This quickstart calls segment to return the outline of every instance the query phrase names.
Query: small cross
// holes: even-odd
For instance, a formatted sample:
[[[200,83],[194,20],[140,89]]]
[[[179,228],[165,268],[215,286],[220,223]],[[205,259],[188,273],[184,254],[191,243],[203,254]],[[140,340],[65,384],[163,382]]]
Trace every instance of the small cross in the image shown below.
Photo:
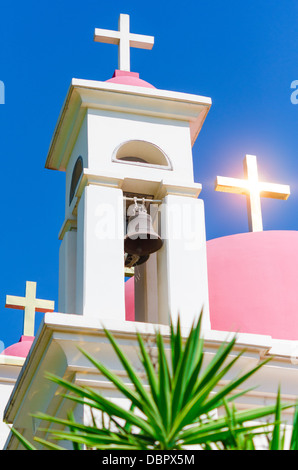
[[[246,180],[217,176],[215,184],[215,190],[218,191],[247,195],[247,202],[249,225],[249,230],[253,232],[263,231],[262,215],[261,208],[261,197],[265,197],[278,199],[287,200],[290,194],[290,187],[287,185],[283,185],[271,183],[259,182],[258,176],[257,159],[255,155],[246,155],[243,163]]]
[[[51,301],[39,299],[36,298],[36,282],[26,281],[26,292],[25,297],[20,297],[7,295],[5,308],[11,308],[24,310],[24,319],[23,336],[34,336],[35,312],[44,312],[54,311],[54,301]]]
[[[115,44],[119,46],[118,51],[118,69],[130,72],[130,47],[146,49],[152,49],[154,42],[154,37],[130,33],[130,17],[126,14],[120,14],[118,24],[118,31],[105,30],[96,28],[94,34],[94,41],[104,43]]]

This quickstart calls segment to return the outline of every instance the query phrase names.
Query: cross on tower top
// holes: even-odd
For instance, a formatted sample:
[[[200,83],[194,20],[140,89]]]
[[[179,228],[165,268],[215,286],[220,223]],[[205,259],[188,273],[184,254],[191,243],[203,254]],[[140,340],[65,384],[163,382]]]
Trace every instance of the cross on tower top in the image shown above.
[[[44,300],[36,298],[36,282],[26,281],[26,292],[25,297],[21,297],[6,295],[6,303],[5,307],[8,308],[19,309],[24,310],[24,317],[23,336],[34,336],[35,314],[36,311],[40,312],[44,312],[54,311],[54,301]]]
[[[259,231],[263,231],[262,215],[261,208],[261,197],[265,197],[286,200],[290,194],[290,188],[288,185],[284,185],[271,183],[259,182],[258,177],[257,158],[253,155],[246,155],[244,161],[244,173],[247,180],[218,176],[217,176],[215,184],[215,190],[218,191],[247,195],[247,202],[249,225],[249,230],[253,232]]]
[[[130,72],[130,47],[146,49],[152,49],[154,42],[154,37],[130,33],[130,17],[126,14],[120,14],[118,24],[118,31],[105,30],[96,28],[94,34],[94,41],[104,43],[115,44],[119,46],[118,51],[118,69]]]

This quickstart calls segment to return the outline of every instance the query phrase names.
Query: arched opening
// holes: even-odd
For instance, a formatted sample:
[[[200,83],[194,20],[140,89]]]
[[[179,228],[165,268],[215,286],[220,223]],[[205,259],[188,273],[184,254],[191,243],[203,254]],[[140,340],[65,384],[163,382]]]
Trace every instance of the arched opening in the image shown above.
[[[146,141],[138,140],[132,140],[123,143],[115,149],[114,153],[113,151],[112,161],[122,163],[135,165],[142,166],[149,166],[155,168],[160,168],[168,170],[172,170],[172,166],[170,161],[166,154],[156,145]]]
[[[74,197],[78,182],[80,178],[83,171],[83,160],[81,156],[79,156],[74,166],[71,182],[70,188],[69,201],[69,205],[70,205]]]

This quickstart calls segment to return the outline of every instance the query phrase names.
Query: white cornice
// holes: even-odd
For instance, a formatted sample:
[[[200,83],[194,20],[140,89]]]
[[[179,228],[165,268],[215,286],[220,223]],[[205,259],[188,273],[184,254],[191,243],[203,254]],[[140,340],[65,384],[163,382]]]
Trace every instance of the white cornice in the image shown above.
[[[87,169],[84,169],[77,186],[75,196],[70,207],[69,214],[65,219],[59,233],[58,239],[60,240],[64,239],[65,233],[71,230],[76,230],[77,226],[77,221],[76,217],[77,213],[77,207],[83,192],[86,186],[90,185],[107,186],[121,189],[125,192],[135,192],[139,186],[141,192],[147,191],[150,194],[154,196],[154,199],[162,199],[168,195],[174,195],[194,198],[198,198],[203,186],[199,183],[187,183],[182,184],[178,182],[169,181],[165,180],[160,181],[159,177],[154,180],[149,179],[117,177],[107,172],[102,172],[99,174],[95,174]]]
[[[105,380],[78,351],[77,345],[100,360],[112,356],[110,346],[105,335],[104,328],[108,329],[114,336],[120,346],[132,359],[134,367],[138,367],[136,354],[132,353],[138,346],[136,331],[149,341],[154,338],[157,328],[163,336],[166,350],[170,345],[170,328],[165,325],[156,325],[137,322],[121,322],[117,324],[109,319],[89,318],[77,315],[54,313],[46,313],[34,342],[16,383],[4,413],[5,421],[25,430],[25,436],[31,441],[36,430],[29,413],[35,412],[34,406],[40,411],[50,413],[65,409],[64,397],[56,393],[56,388],[49,388],[49,381],[44,378],[44,373],[48,371],[76,382],[84,381],[102,389],[109,386]],[[279,381],[282,379],[283,390],[282,399],[294,404],[298,370],[292,359],[292,342],[280,344],[269,336],[239,333],[231,357],[244,350],[237,367],[240,371],[254,367],[265,357],[271,356],[274,351],[282,353],[282,357],[276,357],[260,371],[253,381],[257,380],[258,390],[251,390],[246,394],[247,400],[240,400],[239,407],[244,409],[262,404],[274,404]],[[207,330],[203,332],[205,354],[208,362],[223,343],[229,340],[235,334],[221,331]],[[17,440],[10,436],[5,448],[12,449],[18,446]],[[112,362],[108,365],[115,373],[124,374],[119,368],[119,362]],[[188,338],[189,328],[182,328],[182,336]]]
[[[3,354],[3,355],[0,356],[0,366],[6,366],[4,365],[13,366],[23,366],[25,359],[22,357],[15,356],[11,356]]]
[[[192,145],[196,139],[211,106],[211,99],[203,96],[142,87],[87,80],[73,79],[69,89],[57,122],[55,130],[50,145],[46,162],[46,168],[65,171],[70,152],[87,109],[97,109],[118,112],[124,112],[146,116],[152,116],[167,119],[172,119],[189,122]]]
[[[149,323],[133,322],[126,321],[116,324],[108,318],[86,318],[80,315],[53,313],[46,313],[43,320],[29,354],[21,371],[14,389],[4,412],[5,420],[9,423],[13,422],[15,417],[18,413],[29,388],[41,385],[35,377],[42,370],[50,370],[48,360],[52,361],[54,349],[59,356],[63,355],[66,367],[74,365],[68,356],[70,350],[74,345],[87,346],[95,351],[98,350],[100,338],[106,342],[104,328],[108,329],[120,342],[129,340],[137,346],[136,331],[146,338],[154,337],[157,329],[162,333],[166,345],[170,344],[170,328],[165,325],[157,325]],[[235,349],[245,349],[248,355],[254,354],[257,359],[270,349],[273,340],[268,336],[258,335],[238,334]],[[206,349],[213,352],[225,341],[232,337],[225,332],[215,331],[205,331],[203,335]],[[189,328],[182,328],[182,334],[186,339],[189,334]]]

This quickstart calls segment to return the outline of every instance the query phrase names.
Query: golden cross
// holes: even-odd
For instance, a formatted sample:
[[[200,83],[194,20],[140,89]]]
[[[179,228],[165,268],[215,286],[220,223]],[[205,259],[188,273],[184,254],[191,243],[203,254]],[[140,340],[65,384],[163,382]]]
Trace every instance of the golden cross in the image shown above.
[[[253,232],[262,231],[263,229],[261,205],[261,197],[275,198],[278,199],[287,200],[290,194],[290,188],[288,185],[284,185],[271,183],[259,182],[258,175],[257,158],[253,155],[246,155],[243,163],[244,167],[245,180],[233,178],[217,176],[215,184],[215,190],[218,191],[247,195],[247,204],[249,224],[249,230]]]
[[[34,336],[35,312],[44,312],[54,311],[54,301],[44,300],[36,298],[36,282],[26,281],[26,292],[25,297],[21,297],[6,295],[6,303],[5,307],[24,310],[24,319],[23,336]]]
[[[130,17],[126,14],[120,14],[118,22],[118,31],[114,31],[96,28],[94,34],[94,41],[98,42],[114,44],[118,45],[118,70],[130,71],[130,47],[146,49],[152,49],[154,42],[154,37],[130,33]]]

